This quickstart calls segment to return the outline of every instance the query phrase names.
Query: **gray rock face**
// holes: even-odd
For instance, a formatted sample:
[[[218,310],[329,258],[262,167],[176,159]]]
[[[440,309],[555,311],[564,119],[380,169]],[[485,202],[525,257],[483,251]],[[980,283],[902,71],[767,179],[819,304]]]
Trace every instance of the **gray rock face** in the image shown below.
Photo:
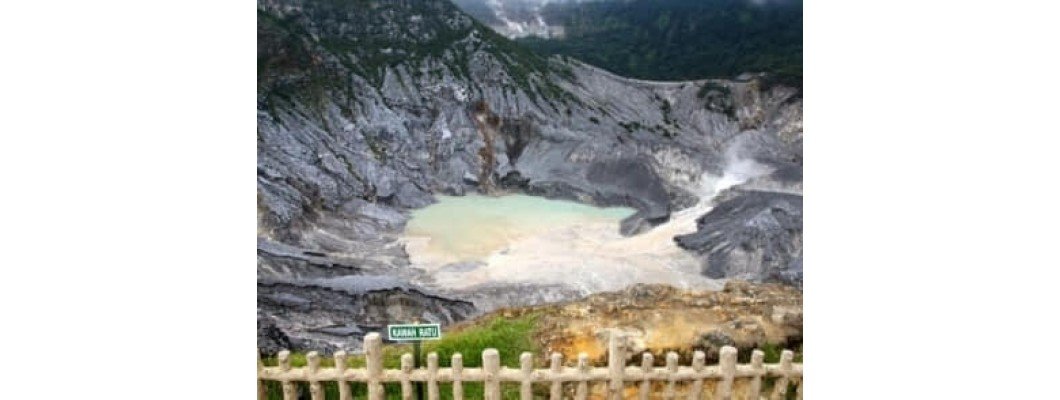
[[[356,340],[339,334],[352,325],[381,324],[420,315],[444,322],[459,320],[473,312],[466,302],[442,299],[405,283],[417,276],[397,239],[412,209],[430,205],[436,193],[461,195],[471,191],[515,191],[594,204],[631,206],[639,212],[622,223],[624,234],[635,234],[667,220],[672,212],[696,204],[702,173],[721,175],[727,165],[726,151],[738,143],[746,156],[775,169],[774,175],[759,181],[762,190],[801,191],[801,105],[795,90],[777,86],[763,91],[755,79],[741,81],[649,82],[626,79],[571,59],[543,59],[513,44],[467,16],[446,0],[397,0],[348,3],[304,0],[258,0],[258,254],[259,310],[297,345],[301,339],[332,346],[353,345]],[[394,295],[409,305],[398,314],[354,312],[370,293],[377,302]],[[760,258],[731,255],[725,267],[707,274],[761,271]],[[700,97],[700,87],[726,87],[729,98]],[[477,297],[473,301],[492,307],[508,300]],[[374,291],[348,290],[359,280]],[[718,112],[714,103],[732,104],[732,112]],[[381,275],[393,280],[380,289]],[[770,244],[780,252],[791,247]]]
[[[450,291],[445,294],[449,297],[458,298],[472,302],[478,310],[485,312],[508,307],[519,307],[573,300],[581,298],[588,294],[579,290],[573,289],[567,286],[555,285],[536,285],[528,284],[498,285],[490,284],[459,291]]]
[[[699,230],[692,234],[679,236],[675,239],[678,245],[704,256],[703,273],[710,277],[782,282],[802,286],[802,195],[772,192],[731,190],[722,195],[715,207],[697,221]]]
[[[282,350],[293,348],[291,341],[285,333],[275,325],[271,319],[259,312],[257,322],[257,341],[260,354],[268,356],[275,354]]]
[[[381,331],[387,323],[417,321],[447,325],[473,315],[476,311],[472,303],[440,297],[400,283],[394,278],[378,276],[344,276],[346,277],[314,281],[258,282],[258,306],[264,316],[259,318],[259,343],[264,339],[269,343],[288,348],[310,348],[329,352],[342,349],[349,351],[358,351],[364,335],[371,331]],[[276,350],[272,347],[261,351]]]

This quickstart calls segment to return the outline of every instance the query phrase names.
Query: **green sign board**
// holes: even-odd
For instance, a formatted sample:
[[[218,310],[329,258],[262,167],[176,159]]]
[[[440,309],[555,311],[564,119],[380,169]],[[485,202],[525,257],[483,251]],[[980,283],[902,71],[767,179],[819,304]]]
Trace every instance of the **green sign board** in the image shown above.
[[[389,339],[393,341],[409,341],[432,340],[437,340],[441,338],[441,330],[439,324],[399,324],[397,325],[388,325],[387,328]]]

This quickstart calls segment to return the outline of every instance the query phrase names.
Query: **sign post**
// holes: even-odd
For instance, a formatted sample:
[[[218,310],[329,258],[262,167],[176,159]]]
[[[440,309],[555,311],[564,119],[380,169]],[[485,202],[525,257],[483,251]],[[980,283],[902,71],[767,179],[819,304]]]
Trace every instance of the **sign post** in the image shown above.
[[[403,324],[387,325],[388,338],[392,341],[407,342],[412,342],[414,353],[414,360],[413,367],[418,368],[420,364],[421,354],[421,342],[425,340],[439,340],[441,337],[441,331],[440,324]],[[423,382],[416,382],[417,399],[423,400]]]

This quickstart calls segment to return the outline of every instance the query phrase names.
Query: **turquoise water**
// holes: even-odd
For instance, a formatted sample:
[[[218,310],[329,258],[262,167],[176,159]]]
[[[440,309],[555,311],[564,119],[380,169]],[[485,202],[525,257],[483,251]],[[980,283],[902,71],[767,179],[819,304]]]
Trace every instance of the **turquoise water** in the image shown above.
[[[674,235],[695,231],[695,218],[702,213],[677,213],[671,221],[641,234],[627,237],[619,233],[620,221],[636,212],[630,208],[599,208],[577,203],[522,195],[495,197],[471,195],[462,197],[439,196],[437,203],[413,212],[402,240],[413,267],[423,270],[429,278],[420,283],[435,288],[470,290],[482,285],[536,284],[561,286],[587,293],[622,289],[636,283],[663,283],[685,288],[721,288],[716,282],[700,275],[700,261],[675,245]]]
[[[622,207],[601,208],[568,201],[523,195],[490,196],[474,195],[460,196],[437,196],[438,203],[413,211],[405,233],[413,237],[429,237],[428,248],[433,254],[444,253],[454,260],[465,261],[480,259],[495,251],[503,250],[507,244],[524,237],[540,233],[556,227],[588,223],[613,223],[617,233],[619,221],[635,213],[635,209]]]

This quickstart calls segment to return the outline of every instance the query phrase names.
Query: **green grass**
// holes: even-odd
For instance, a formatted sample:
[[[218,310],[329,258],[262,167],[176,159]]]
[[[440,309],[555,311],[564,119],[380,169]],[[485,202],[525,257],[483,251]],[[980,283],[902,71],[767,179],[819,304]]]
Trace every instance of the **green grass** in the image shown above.
[[[465,368],[476,368],[482,366],[481,352],[489,347],[499,350],[502,366],[518,368],[520,354],[527,351],[536,354],[540,351],[532,339],[537,319],[536,314],[510,319],[496,318],[482,325],[443,335],[442,340],[424,342],[420,362],[416,365],[425,365],[425,355],[433,351],[438,353],[440,368],[450,367],[452,354],[459,353],[463,355],[463,364]],[[407,344],[392,344],[383,346],[383,364],[386,369],[400,369],[400,358],[402,354],[413,352],[412,346]],[[465,399],[484,398],[483,385],[479,383],[463,383]],[[279,382],[267,382],[268,399],[282,399],[282,390]],[[518,399],[518,385],[505,383],[502,387],[502,397],[506,399]],[[307,365],[306,354],[301,352],[292,352],[289,359],[292,367],[302,367]],[[323,383],[326,399],[338,399],[338,383]],[[400,399],[400,384],[385,384],[386,398],[391,399]],[[364,355],[348,356],[347,365],[351,368],[361,368],[365,366]],[[352,383],[351,387],[354,398],[362,398],[366,396],[366,385],[362,383]],[[440,383],[439,390],[441,399],[452,399],[452,384]],[[322,357],[321,368],[334,367],[333,358]],[[273,357],[261,360],[267,366],[278,366],[278,360]],[[308,384],[298,383],[300,391],[308,391]],[[543,366],[543,360],[537,360]]]
[[[537,316],[533,315],[512,319],[496,318],[480,327],[476,327],[446,335],[440,341],[424,342],[424,353],[438,352],[440,363],[447,367],[453,354],[460,353],[464,356],[464,367],[481,367],[482,363],[480,353],[487,348],[494,348],[499,351],[502,365],[512,367],[518,367],[520,354],[527,351],[535,353],[538,349],[532,338]]]
[[[518,368],[521,352],[531,352],[538,358],[542,351],[533,339],[539,315],[531,315],[509,319],[499,317],[479,325],[443,335],[442,340],[423,342],[422,359],[417,365],[425,365],[426,354],[437,351],[441,368],[450,367],[452,354],[459,353],[463,355],[464,368],[478,368],[482,366],[481,352],[489,347],[499,350],[502,366]],[[392,344],[383,346],[383,363],[385,369],[399,369],[401,355],[413,351],[412,346],[407,344]],[[784,346],[780,344],[766,343],[760,347],[765,354],[764,363],[778,363]],[[463,386],[465,399],[479,399],[484,397],[483,385],[479,383],[465,382]],[[502,399],[515,399],[519,397],[519,386],[514,383],[504,383],[502,387]],[[280,382],[266,382],[269,399],[282,400],[282,392]],[[386,399],[400,399],[400,383],[384,384]],[[332,382],[323,384],[326,399],[338,399],[338,383]],[[351,391],[355,398],[365,398],[368,393],[364,383],[351,383]],[[361,355],[349,356],[346,364],[351,368],[364,368],[366,359]],[[292,367],[304,367],[307,363],[305,353],[292,353],[290,359]],[[452,400],[452,383],[439,383],[440,399]],[[764,378],[763,383],[763,393],[770,393],[777,378]],[[534,385],[535,397],[547,397],[547,385]],[[741,351],[738,358],[740,363],[747,363],[750,359],[750,351]],[[322,357],[321,364],[322,368],[334,367],[333,358]],[[278,361],[275,357],[262,359],[266,366],[278,366]],[[802,348],[795,349],[794,363],[802,363]],[[308,383],[298,382],[298,390],[308,394]],[[535,359],[535,369],[546,366],[545,359]],[[794,386],[792,385],[787,398],[794,398]]]
[[[779,363],[781,354],[784,349],[784,344],[766,343],[760,347],[764,354],[764,364],[770,364]],[[762,379],[762,393],[771,393],[776,383],[777,377],[767,377]],[[803,363],[803,353],[801,344],[798,348],[793,350],[795,354],[793,358],[794,363]],[[795,391],[796,387],[794,383],[789,383],[789,387],[785,399],[790,400],[795,399]],[[750,351],[746,356],[748,363],[750,359]]]

